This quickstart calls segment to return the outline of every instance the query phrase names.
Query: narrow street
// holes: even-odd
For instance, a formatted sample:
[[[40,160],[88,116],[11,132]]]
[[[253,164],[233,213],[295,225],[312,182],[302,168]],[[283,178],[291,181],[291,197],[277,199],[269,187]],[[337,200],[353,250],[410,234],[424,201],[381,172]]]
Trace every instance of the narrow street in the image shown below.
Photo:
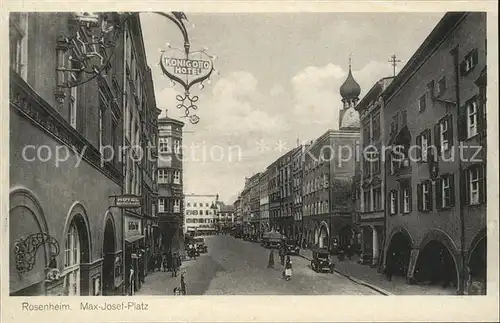
[[[292,256],[293,268],[293,275],[291,280],[287,282],[281,278],[281,268],[278,255],[275,256],[275,269],[267,268],[269,250],[263,248],[257,243],[241,240],[228,235],[221,235],[205,238],[209,250],[207,254],[203,254],[195,260],[184,260],[181,270],[186,272],[187,295],[381,295],[367,287],[357,284],[338,274],[316,273],[309,266],[309,261],[299,256]],[[155,272],[148,275],[145,283],[136,295],[172,295],[174,287],[180,286],[180,276],[172,278],[171,273]]]

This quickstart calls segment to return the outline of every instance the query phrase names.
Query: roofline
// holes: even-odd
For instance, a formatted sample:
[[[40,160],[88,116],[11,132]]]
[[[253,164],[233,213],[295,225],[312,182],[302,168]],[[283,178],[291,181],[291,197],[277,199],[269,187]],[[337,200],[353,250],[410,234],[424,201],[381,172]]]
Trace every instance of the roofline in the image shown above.
[[[434,52],[458,26],[469,13],[470,12],[447,12],[430,33],[408,61],[383,93],[383,97],[386,102],[390,101],[422,66]]]

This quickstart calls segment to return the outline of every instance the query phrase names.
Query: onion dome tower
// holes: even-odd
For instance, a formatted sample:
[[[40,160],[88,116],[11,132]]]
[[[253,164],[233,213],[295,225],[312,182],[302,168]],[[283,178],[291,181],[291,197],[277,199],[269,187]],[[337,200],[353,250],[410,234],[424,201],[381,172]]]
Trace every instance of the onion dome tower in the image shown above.
[[[342,97],[343,108],[340,112],[339,119],[339,129],[352,128],[359,128],[360,126],[359,117],[358,113],[354,109],[354,108],[359,100],[359,96],[361,92],[360,86],[355,80],[352,74],[351,67],[351,58],[349,58],[349,72],[347,78],[340,88],[340,94]]]

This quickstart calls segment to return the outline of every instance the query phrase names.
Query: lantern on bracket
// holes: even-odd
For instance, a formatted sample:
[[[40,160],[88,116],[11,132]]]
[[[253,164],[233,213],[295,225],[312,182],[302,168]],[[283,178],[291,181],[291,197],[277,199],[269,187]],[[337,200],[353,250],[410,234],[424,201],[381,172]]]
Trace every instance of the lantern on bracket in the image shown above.
[[[113,56],[117,40],[121,33],[121,27],[128,16],[128,13],[109,12],[72,12],[68,18],[69,36],[61,35],[57,40],[58,65],[56,69],[58,73],[58,87],[63,88],[70,88],[78,86],[88,82],[102,74],[104,70],[108,67]]]

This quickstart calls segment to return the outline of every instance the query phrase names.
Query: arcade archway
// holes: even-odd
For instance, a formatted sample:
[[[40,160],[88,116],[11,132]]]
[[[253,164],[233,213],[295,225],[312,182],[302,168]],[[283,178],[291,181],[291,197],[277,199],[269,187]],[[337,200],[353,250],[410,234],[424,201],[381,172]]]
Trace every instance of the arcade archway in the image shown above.
[[[487,269],[487,251],[486,236],[482,236],[473,246],[473,249],[469,252],[468,266],[470,275],[468,285],[468,294],[473,294],[486,295]]]
[[[328,228],[326,224],[324,223],[322,223],[319,229],[319,231],[318,244],[319,248],[326,248],[328,247],[329,235]]]
[[[402,276],[405,277],[407,273],[410,260],[410,257],[412,246],[411,238],[403,231],[395,233],[392,237],[387,250],[386,261],[386,268],[390,271],[392,275]]]
[[[436,284],[441,283],[443,287],[448,287],[451,283],[454,287],[458,285],[458,280],[457,267],[454,258],[449,250],[442,242],[435,240],[431,240],[426,244],[424,248],[420,250],[418,258],[416,263],[414,277],[417,282],[429,282],[432,284]]]
[[[111,218],[108,218],[105,225],[103,243],[103,258],[104,256],[103,265],[103,295],[105,296],[114,294],[114,262],[116,249],[115,238],[115,231],[114,224]]]

